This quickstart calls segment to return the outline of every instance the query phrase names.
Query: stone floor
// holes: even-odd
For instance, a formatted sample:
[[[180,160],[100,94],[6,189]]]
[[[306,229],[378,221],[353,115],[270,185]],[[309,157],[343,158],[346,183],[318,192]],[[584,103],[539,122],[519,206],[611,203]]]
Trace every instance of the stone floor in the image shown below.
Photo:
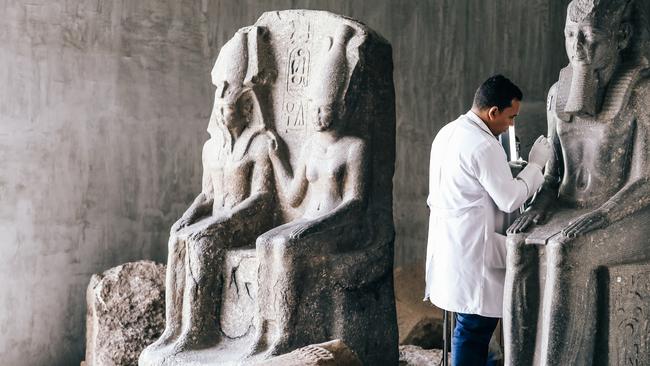
[[[442,350],[438,349],[422,349],[421,347],[410,345],[404,345],[399,347],[399,366],[433,366],[442,365]]]

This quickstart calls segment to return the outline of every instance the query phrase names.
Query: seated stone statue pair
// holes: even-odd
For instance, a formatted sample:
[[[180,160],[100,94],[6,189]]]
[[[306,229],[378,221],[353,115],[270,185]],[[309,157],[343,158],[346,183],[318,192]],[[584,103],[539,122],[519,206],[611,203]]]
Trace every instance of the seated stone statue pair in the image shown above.
[[[618,266],[636,264],[638,271],[650,261],[650,113],[650,70],[647,57],[650,26],[645,13],[646,3],[639,0],[573,0],[568,7],[565,30],[566,48],[570,63],[560,74],[559,81],[549,90],[547,114],[550,138],[554,148],[554,156],[546,166],[545,183],[533,204],[509,229],[504,307],[504,327],[507,365],[572,365],[617,364],[647,364],[650,360],[638,347],[646,347],[650,339],[647,327],[625,329],[627,321],[614,322],[609,320],[626,312],[624,308],[615,308],[607,301],[609,288],[608,273]],[[645,294],[637,291],[638,302],[629,305],[636,310],[621,316],[635,318],[637,322],[650,322],[650,307],[647,302],[647,281]],[[637,352],[633,355],[635,346],[624,346],[627,341],[636,343]],[[611,353],[628,352],[623,358]]]
[[[307,117],[313,128],[296,159],[291,159],[286,145],[260,110],[275,72],[259,66],[259,54],[253,61],[249,55],[251,38],[265,32],[257,27],[250,27],[238,32],[221,50],[212,72],[216,93],[208,131],[211,137],[202,148],[203,180],[201,192],[171,229],[166,281],[166,327],[162,336],[142,353],[139,364],[161,364],[162,360],[183,352],[212,347],[221,342],[220,315],[224,278],[222,271],[225,253],[233,248],[255,246],[259,263],[255,339],[248,352],[252,355],[260,353],[275,355],[290,351],[296,342],[293,329],[301,277],[322,255],[341,249],[331,247],[335,240],[322,240],[335,228],[357,223],[362,217],[365,203],[368,162],[365,141],[359,137],[346,135],[346,109],[342,91],[347,77],[345,47],[352,33],[352,28],[343,26],[325,52],[317,68],[323,76],[316,77],[308,91],[310,108]],[[279,206],[286,201],[295,209],[300,208],[301,214],[283,225]]]

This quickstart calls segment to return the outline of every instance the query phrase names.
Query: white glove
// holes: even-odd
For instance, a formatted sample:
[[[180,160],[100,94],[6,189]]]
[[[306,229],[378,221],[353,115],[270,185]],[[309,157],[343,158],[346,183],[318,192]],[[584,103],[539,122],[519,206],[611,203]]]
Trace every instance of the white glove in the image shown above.
[[[547,138],[543,136],[539,136],[532,147],[529,154],[529,163],[534,164],[540,168],[540,171],[544,167],[550,158],[552,152],[552,148]]]

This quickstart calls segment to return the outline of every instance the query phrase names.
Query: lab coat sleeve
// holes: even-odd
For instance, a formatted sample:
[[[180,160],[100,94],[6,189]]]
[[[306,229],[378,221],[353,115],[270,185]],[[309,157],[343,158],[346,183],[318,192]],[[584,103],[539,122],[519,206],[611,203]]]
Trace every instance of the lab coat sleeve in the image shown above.
[[[436,164],[435,153],[435,149],[432,143],[430,155],[429,168],[429,194],[427,198],[427,204],[431,209],[433,202],[433,198],[432,194],[437,186],[439,182],[440,176],[440,170]]]
[[[542,184],[544,179],[541,170],[537,166],[530,164],[520,172],[516,178],[513,179],[505,154],[500,146],[496,144],[488,144],[476,150],[472,157],[472,166],[478,180],[490,196],[500,210],[509,213],[514,211],[520,207],[525,201],[535,193]]]

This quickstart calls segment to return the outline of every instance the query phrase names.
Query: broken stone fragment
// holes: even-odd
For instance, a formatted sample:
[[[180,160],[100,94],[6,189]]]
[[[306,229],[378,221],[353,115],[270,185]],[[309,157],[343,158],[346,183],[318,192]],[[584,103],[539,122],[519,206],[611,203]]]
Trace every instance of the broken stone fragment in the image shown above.
[[[137,365],[139,355],[143,348],[156,340],[163,331],[165,323],[164,305],[165,299],[165,266],[151,261],[141,261],[124,264],[92,276],[87,291],[87,308],[86,359],[84,363],[87,366],[114,366]]]
[[[399,346],[399,366],[419,366],[440,365],[442,360],[442,350],[438,349],[423,349],[419,346],[407,345]]]
[[[256,366],[361,366],[362,364],[356,354],[351,350],[339,339],[324,343],[311,345],[303,347],[286,354],[282,355],[263,361],[253,364]]]

